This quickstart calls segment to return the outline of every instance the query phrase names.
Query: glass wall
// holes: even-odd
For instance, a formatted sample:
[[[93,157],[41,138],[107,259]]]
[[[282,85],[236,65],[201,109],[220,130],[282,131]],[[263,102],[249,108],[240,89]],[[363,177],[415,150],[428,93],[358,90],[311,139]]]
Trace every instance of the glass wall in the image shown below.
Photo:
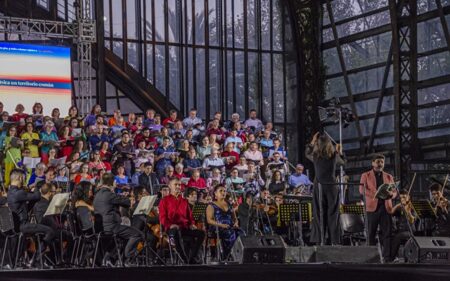
[[[357,155],[367,147],[373,128],[376,110],[383,83],[383,78],[387,70],[387,78],[374,141],[375,146],[388,146],[394,144],[394,117],[393,72],[392,65],[387,66],[388,57],[392,38],[388,0],[370,1],[348,0],[333,0],[331,4],[331,11],[323,3],[323,26],[322,39],[323,61],[326,68],[326,101],[338,96],[341,103],[350,108],[350,92],[353,96],[361,130],[362,144],[366,147],[361,147],[357,128],[355,122],[343,131],[344,147],[350,154]],[[434,137],[450,135],[450,107],[449,80],[442,79],[450,74],[450,54],[434,0],[418,0],[418,24],[417,28],[418,58],[417,64],[418,70],[418,114],[419,139],[422,144],[433,142]],[[330,125],[326,129],[334,138],[338,140],[338,126]],[[334,17],[338,38],[334,38],[330,15]],[[338,51],[339,44],[343,55],[343,65],[339,59]],[[346,85],[343,71],[345,66],[350,89]],[[450,1],[441,1],[444,8],[450,5]],[[447,26],[450,22],[450,16],[446,15]]]
[[[227,119],[235,112],[239,113],[242,119],[246,118],[249,110],[255,108],[265,122],[273,121],[278,131],[297,135],[296,131],[298,118],[296,110],[298,92],[297,81],[296,52],[289,20],[288,12],[282,0],[130,0],[122,1],[104,0],[105,46],[137,71],[150,82],[182,113],[188,112],[189,108],[196,107],[201,118],[210,119],[216,111],[221,111]]]

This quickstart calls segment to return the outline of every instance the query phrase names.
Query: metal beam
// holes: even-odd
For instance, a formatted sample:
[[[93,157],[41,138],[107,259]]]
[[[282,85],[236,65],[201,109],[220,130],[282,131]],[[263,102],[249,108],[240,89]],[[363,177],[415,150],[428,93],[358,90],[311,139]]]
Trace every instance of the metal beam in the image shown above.
[[[373,144],[377,129],[379,118],[380,113],[383,101],[384,95],[386,91],[387,80],[389,75],[390,67],[390,66],[392,62],[392,54],[393,50],[392,41],[390,46],[389,53],[388,53],[386,66],[384,71],[382,83],[378,99],[377,107],[375,115],[374,122],[372,130],[369,141],[368,148],[366,152],[366,154],[371,152],[372,148],[373,148]]]
[[[363,134],[362,136],[362,131],[360,125],[354,100],[349,78],[347,73],[346,66],[344,58],[342,49],[340,44],[336,26],[333,14],[330,0],[327,0],[326,4],[328,11],[329,16],[336,45],[338,55],[341,66],[342,71],[344,80],[347,90],[347,95],[349,99],[352,111],[356,116],[355,121],[358,134],[359,138],[362,140]]]
[[[442,5],[441,0],[435,0],[438,11],[439,16],[442,27],[446,41],[447,47],[449,50],[450,52],[450,35],[448,26],[445,17]]]
[[[417,0],[389,0],[389,6],[391,18],[392,31],[394,82],[395,110],[395,167],[396,177],[400,179],[402,187],[406,187],[408,183],[408,173],[412,161],[420,157],[420,152],[418,148],[417,109]]]

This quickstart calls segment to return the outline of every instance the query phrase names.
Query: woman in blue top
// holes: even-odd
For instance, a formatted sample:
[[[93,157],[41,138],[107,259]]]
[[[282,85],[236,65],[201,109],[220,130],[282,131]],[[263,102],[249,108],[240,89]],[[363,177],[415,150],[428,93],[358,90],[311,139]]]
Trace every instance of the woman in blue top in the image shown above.
[[[42,144],[41,149],[41,161],[43,162],[47,162],[48,160],[48,154],[50,149],[54,147],[59,147],[58,139],[59,141],[59,139],[56,133],[53,129],[55,124],[51,121],[47,121],[44,126],[44,130],[40,133],[40,139]]]
[[[210,230],[214,232],[217,231],[219,236],[222,248],[222,260],[226,260],[231,251],[231,249],[239,234],[239,228],[238,221],[232,206],[226,201],[226,193],[224,185],[217,185],[214,189],[214,202],[209,205],[206,210],[207,222],[210,228]]]
[[[125,170],[124,166],[119,166],[117,169],[117,174],[114,178],[116,184],[123,185],[125,185],[129,183],[128,178],[129,177],[125,175]]]

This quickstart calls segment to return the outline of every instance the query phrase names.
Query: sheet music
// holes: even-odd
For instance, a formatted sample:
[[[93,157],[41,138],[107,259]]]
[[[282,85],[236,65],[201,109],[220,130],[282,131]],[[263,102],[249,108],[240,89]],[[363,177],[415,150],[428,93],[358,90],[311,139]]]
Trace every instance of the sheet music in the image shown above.
[[[177,156],[180,154],[177,152],[165,152],[163,153],[164,157],[165,158],[169,158],[173,155]]]
[[[23,160],[23,165],[27,167],[25,168],[29,168],[33,169],[36,168],[36,165],[41,162],[41,158],[40,157],[36,158],[28,157],[24,157]]]
[[[81,128],[73,128],[72,131],[72,137],[77,137],[81,136],[82,130]]]
[[[66,162],[67,156],[62,157],[57,159],[54,159],[50,160],[50,166],[59,167],[57,166],[64,165]]]
[[[188,181],[189,183],[190,178],[184,177],[180,179],[181,183],[185,185],[187,185]]]
[[[44,216],[55,215],[59,215],[63,212],[66,205],[69,199],[70,195],[70,193],[62,193],[58,194],[55,194],[50,203],[44,215]]]
[[[140,201],[133,214],[133,216],[138,215],[148,215],[153,207],[157,199],[157,195],[153,195],[151,196],[146,196],[142,197]]]

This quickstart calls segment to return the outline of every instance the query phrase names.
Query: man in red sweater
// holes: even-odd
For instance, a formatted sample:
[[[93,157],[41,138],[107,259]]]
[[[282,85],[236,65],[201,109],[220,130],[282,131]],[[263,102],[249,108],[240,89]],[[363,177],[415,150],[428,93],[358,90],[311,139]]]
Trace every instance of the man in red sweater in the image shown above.
[[[181,196],[181,184],[180,180],[176,178],[172,178],[169,182],[170,194],[162,199],[159,205],[159,214],[160,222],[163,226],[169,237],[174,238],[176,247],[178,252],[185,262],[192,264],[198,263],[197,256],[199,250],[203,242],[205,236],[204,232],[196,228],[191,209],[190,209],[188,201]]]

